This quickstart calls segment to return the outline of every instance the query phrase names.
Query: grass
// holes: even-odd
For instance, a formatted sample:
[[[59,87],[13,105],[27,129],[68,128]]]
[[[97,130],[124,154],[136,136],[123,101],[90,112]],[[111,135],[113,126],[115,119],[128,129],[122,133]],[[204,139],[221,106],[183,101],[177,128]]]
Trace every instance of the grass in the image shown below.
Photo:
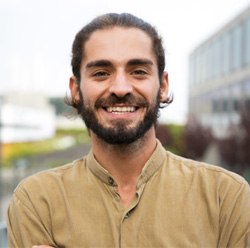
[[[25,157],[42,154],[46,154],[46,153],[65,149],[72,146],[83,143],[88,143],[89,139],[87,130],[79,129],[72,129],[68,130],[58,129],[54,137],[49,139],[33,142],[14,143],[10,144],[2,144],[2,162],[4,166],[8,166],[14,161],[20,158]]]

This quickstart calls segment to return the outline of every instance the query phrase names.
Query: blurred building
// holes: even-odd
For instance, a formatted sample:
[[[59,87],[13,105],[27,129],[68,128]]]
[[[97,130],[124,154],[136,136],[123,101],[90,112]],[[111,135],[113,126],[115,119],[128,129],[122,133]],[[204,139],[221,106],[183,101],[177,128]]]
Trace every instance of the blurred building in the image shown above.
[[[80,129],[85,128],[85,125],[81,118],[78,117],[78,116],[71,107],[67,106],[64,101],[64,97],[53,97],[49,98],[49,103],[53,106],[54,106],[56,113],[56,128],[61,129]]]
[[[0,131],[1,143],[11,143],[31,141],[46,139],[54,136],[55,130],[55,111],[54,107],[50,105],[46,96],[40,94],[24,93],[15,92],[11,92],[1,97],[0,114],[0,119],[1,127]]]
[[[213,132],[217,137],[221,137],[225,136],[229,126],[233,124],[238,124],[240,120],[240,111],[244,108],[250,109],[250,7],[228,23],[217,32],[213,36],[206,40],[191,53],[189,59],[189,114],[194,116],[205,126],[211,127]]]

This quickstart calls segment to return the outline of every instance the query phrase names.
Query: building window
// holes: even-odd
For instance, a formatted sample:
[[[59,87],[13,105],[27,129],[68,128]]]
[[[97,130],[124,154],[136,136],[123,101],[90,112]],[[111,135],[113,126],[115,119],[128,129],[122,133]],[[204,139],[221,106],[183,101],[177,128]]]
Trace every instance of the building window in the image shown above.
[[[250,17],[245,21],[244,26],[244,44],[243,48],[244,48],[243,52],[244,64],[246,65],[250,64]]]
[[[227,99],[223,99],[222,104],[222,112],[228,112],[229,110],[229,101]]]
[[[216,48],[214,40],[211,44],[210,53],[210,68],[211,78],[214,79],[216,75]]]
[[[222,73],[225,74],[229,73],[230,69],[231,55],[231,32],[226,32],[228,33],[225,33],[222,39]]]
[[[243,30],[242,25],[238,25],[233,29],[232,36],[232,69],[235,70],[236,70],[242,67],[242,48],[243,42],[242,44]]]
[[[213,54],[214,52],[213,59],[213,74],[216,79],[219,75],[220,77],[221,67],[221,40],[219,37],[214,43]]]
[[[239,110],[239,101],[236,99],[234,99],[233,102],[233,110],[234,112],[238,112]]]
[[[193,86],[194,82],[194,57],[192,54],[189,58],[189,82],[190,86]]]
[[[243,82],[243,93],[245,97],[250,97],[250,79],[246,80],[248,81]]]
[[[247,98],[245,101],[245,106],[247,110],[250,110],[250,98]]]
[[[211,69],[212,59],[212,45],[210,41],[207,47],[207,64],[206,68],[207,66],[207,71],[206,76],[207,74],[207,78],[209,81],[212,77],[212,72],[211,74],[212,68]]]

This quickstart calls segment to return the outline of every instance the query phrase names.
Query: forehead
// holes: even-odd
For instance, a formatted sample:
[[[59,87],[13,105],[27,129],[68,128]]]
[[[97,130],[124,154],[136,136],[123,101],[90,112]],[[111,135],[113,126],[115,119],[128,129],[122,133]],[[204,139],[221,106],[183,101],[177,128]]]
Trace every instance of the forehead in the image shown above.
[[[126,61],[131,59],[138,58],[149,59],[156,63],[156,59],[153,50],[153,46],[152,41],[149,35],[143,31],[137,28],[113,27],[102,30],[98,30],[93,33],[92,34],[85,44],[84,51],[84,55],[83,64],[87,63],[92,60],[96,60],[105,59],[117,61]]]

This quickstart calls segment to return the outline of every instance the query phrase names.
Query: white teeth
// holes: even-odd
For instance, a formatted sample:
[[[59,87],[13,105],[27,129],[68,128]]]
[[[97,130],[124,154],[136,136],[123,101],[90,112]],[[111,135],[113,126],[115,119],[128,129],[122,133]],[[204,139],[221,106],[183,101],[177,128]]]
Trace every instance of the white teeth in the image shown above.
[[[133,112],[135,111],[135,107],[107,107],[107,111],[111,113],[111,112],[120,113]]]

